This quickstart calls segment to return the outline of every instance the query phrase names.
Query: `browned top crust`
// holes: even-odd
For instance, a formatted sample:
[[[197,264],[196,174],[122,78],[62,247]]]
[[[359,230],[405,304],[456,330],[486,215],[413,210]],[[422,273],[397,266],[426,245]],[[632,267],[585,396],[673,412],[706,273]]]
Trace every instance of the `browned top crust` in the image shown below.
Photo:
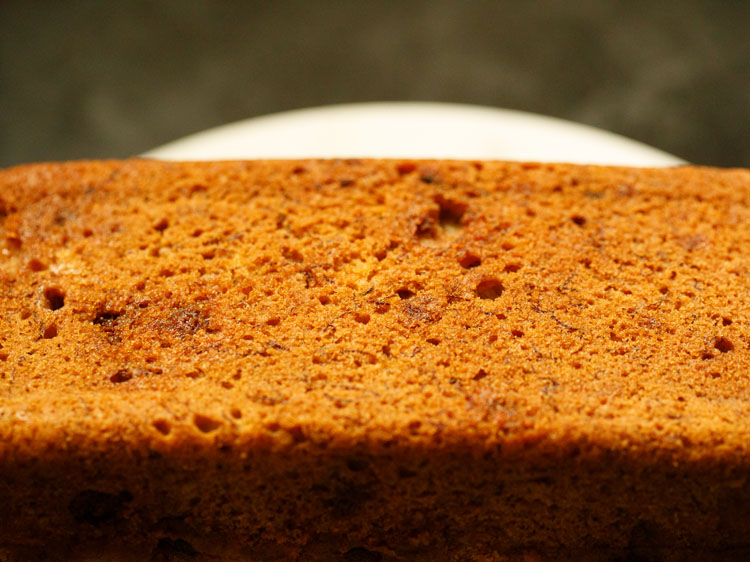
[[[338,160],[184,163],[133,160],[20,166],[0,172],[0,461],[77,451],[146,450],[184,454],[230,446],[235,450],[307,448],[312,453],[355,446],[380,451],[395,444],[423,449],[462,447],[477,452],[500,447],[506,456],[573,455],[595,458],[605,450],[661,462],[750,464],[750,284],[750,171],[697,168],[645,169],[491,162]]]

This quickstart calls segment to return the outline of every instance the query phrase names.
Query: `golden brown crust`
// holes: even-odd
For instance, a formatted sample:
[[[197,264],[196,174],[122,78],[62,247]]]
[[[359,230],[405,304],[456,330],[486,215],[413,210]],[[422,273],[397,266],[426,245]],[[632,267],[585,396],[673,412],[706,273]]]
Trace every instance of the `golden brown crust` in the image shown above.
[[[285,544],[301,557],[317,535],[337,538],[339,551],[364,547],[383,556],[407,556],[451,543],[458,558],[526,549],[582,548],[591,544],[617,549],[693,548],[699,535],[716,548],[748,547],[737,534],[750,515],[735,499],[750,496],[750,423],[748,277],[750,236],[750,171],[699,168],[647,169],[489,162],[336,160],[179,163],[132,160],[22,166],[0,172],[0,471],[8,477],[0,487],[0,515],[15,521],[0,541],[25,543],[57,526],[60,537],[115,533],[158,541],[191,539],[191,549],[207,531],[238,538],[238,545]],[[33,512],[27,505],[34,482],[50,507]],[[191,528],[165,531],[161,522],[172,518]],[[693,522],[668,522],[673,512]],[[40,517],[31,527],[23,513]]]

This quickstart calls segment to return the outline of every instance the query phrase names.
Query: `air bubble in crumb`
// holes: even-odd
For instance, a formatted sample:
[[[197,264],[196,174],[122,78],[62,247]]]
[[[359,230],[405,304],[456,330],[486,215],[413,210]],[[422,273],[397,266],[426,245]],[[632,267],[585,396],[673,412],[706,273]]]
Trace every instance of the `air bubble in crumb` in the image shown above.
[[[433,198],[439,207],[439,221],[442,226],[451,225],[457,227],[461,225],[461,222],[467,210],[468,206],[465,202],[445,198],[442,194],[438,194]]]
[[[169,435],[171,431],[171,427],[169,423],[165,420],[159,419],[161,420],[155,420],[152,424],[155,429],[160,433],[165,436]]]
[[[44,339],[50,339],[55,338],[58,334],[58,329],[56,325],[54,324],[50,324],[44,329],[43,336]]]
[[[578,226],[581,227],[585,226],[586,222],[587,222],[585,217],[579,215],[575,215],[571,217],[572,222]]]
[[[168,228],[169,224],[168,220],[166,218],[162,218],[161,220],[156,223],[153,227],[156,231],[162,232]]]
[[[476,294],[480,299],[489,300],[493,300],[501,296],[504,290],[502,283],[496,279],[485,279],[476,286]]]
[[[54,287],[47,287],[44,291],[45,304],[46,308],[53,311],[58,310],[64,306],[64,300],[65,296],[62,290],[58,288]]]
[[[397,171],[399,175],[405,175],[414,172],[416,168],[416,164],[412,162],[404,162],[397,165]]]
[[[730,351],[734,350],[734,344],[730,340],[725,337],[720,337],[715,340],[714,347],[722,353],[726,353]]]
[[[473,380],[477,381],[481,380],[487,376],[487,372],[483,369],[479,369],[477,373],[473,376]]]
[[[458,261],[462,268],[468,269],[476,267],[482,264],[481,258],[477,255],[471,252],[466,252]]]
[[[370,315],[366,313],[359,312],[355,314],[355,321],[359,323],[366,324],[370,321]]]
[[[43,271],[47,269],[47,265],[38,259],[32,258],[27,265],[28,269],[34,272],[38,272]]]
[[[221,426],[221,422],[200,414],[196,414],[193,420],[194,424],[200,431],[204,433],[208,433],[212,432],[216,430]]]
[[[110,377],[110,381],[113,383],[122,383],[127,381],[132,378],[132,373],[125,369],[119,370]]]
[[[282,253],[283,257],[288,260],[297,263],[301,263],[304,259],[302,254],[295,248],[283,248]]]

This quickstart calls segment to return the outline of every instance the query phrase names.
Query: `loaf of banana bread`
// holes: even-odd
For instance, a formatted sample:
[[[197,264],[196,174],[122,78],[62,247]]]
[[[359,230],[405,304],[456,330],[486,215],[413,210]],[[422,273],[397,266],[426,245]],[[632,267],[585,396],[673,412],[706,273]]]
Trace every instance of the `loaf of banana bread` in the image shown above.
[[[0,560],[340,560],[344,561],[747,560],[750,553],[750,171],[700,168],[645,169],[491,162],[355,160],[182,163],[130,160],[27,165],[0,171]]]

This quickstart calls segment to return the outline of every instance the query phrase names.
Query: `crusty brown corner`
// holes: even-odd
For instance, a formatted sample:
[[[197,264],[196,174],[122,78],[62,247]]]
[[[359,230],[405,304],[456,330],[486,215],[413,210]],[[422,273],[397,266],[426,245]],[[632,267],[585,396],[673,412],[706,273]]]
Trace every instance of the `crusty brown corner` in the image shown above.
[[[746,382],[750,358],[750,171],[700,168],[645,169],[497,162],[355,160],[183,163],[131,160],[28,165],[0,173],[0,560],[56,559],[249,560],[592,560],[743,560],[750,556],[750,388]]]

